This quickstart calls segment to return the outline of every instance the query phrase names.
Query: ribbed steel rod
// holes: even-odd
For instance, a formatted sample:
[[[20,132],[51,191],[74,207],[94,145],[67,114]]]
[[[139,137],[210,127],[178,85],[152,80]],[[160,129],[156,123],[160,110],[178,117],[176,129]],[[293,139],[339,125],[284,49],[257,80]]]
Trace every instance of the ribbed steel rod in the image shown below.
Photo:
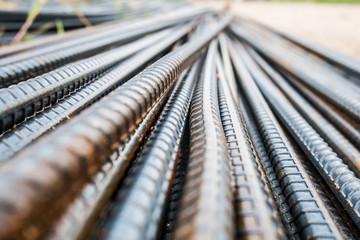
[[[252,114],[248,105],[245,101],[244,95],[239,95],[239,110],[243,117],[246,124],[247,130],[260,161],[260,165],[265,175],[266,180],[277,208],[281,216],[283,224],[288,238],[292,240],[296,240],[300,239],[299,234],[295,225],[294,220],[291,213],[278,180],[275,173],[268,156],[263,142],[262,141],[256,125],[255,120]]]
[[[360,154],[358,150],[328,121],[319,113],[298,93],[290,85],[287,81],[260,57],[256,52],[251,49],[248,49],[250,53],[257,62],[261,67],[271,78],[282,91],[283,93],[291,102],[302,114],[306,120],[310,122],[311,124],[329,144],[339,155],[349,167],[353,172],[360,176]]]
[[[208,10],[200,8],[197,9],[185,7],[178,10],[141,19],[123,22],[118,22],[114,24],[108,24],[101,27],[94,26],[96,27],[68,33],[56,37],[42,38],[37,41],[35,41],[5,48],[0,48],[0,66],[28,59],[73,47],[80,46],[85,43],[114,36],[114,34],[127,35],[126,32],[139,33],[146,33],[146,29],[153,31],[160,30],[165,27],[168,27],[185,22],[209,12]],[[4,55],[11,55],[10,57],[4,57]],[[10,54],[20,52],[16,54]]]
[[[339,114],[339,111],[336,111],[332,108],[331,108],[327,102],[318,96],[312,91],[303,84],[297,80],[292,76],[284,72],[283,73],[287,79],[296,89],[298,91],[315,107],[325,116],[328,121],[329,121],[341,131],[341,133],[345,135],[357,148],[360,148],[360,133],[357,126],[353,126],[354,122],[349,122],[349,119],[345,119],[343,115]]]
[[[9,88],[0,90],[0,132],[4,132],[20,122],[24,121],[27,117],[32,116],[65,97],[86,84],[95,80],[95,77],[114,67],[116,64],[140,50],[155,43],[168,34],[169,32],[165,31],[134,42],[130,44],[96,56],[73,63],[38,77],[13,86]],[[177,30],[184,34],[191,30],[189,25]]]
[[[249,140],[235,102],[231,93],[228,81],[225,76],[224,68],[218,55],[216,59],[216,64],[220,80],[218,84],[219,106],[222,123],[228,147],[228,151],[230,158],[230,163],[233,181],[233,187],[235,214],[237,222],[236,227],[238,239],[245,238],[270,239],[284,239],[284,234],[281,222],[277,213],[274,208],[272,199],[268,197],[270,191],[265,184],[257,166],[259,160],[252,150]]]
[[[326,72],[313,71],[312,65],[305,64],[305,62],[291,56],[294,55],[289,54],[274,44],[265,44],[265,41],[252,33],[244,29],[240,29],[237,27],[232,27],[232,31],[238,36],[246,40],[251,45],[278,64],[278,66],[295,75],[305,83],[321,94],[340,108],[350,116],[352,116],[358,123],[360,120],[360,94],[355,90],[346,86],[351,83],[345,84],[335,77],[328,74],[325,79],[322,74]]]
[[[216,53],[217,41],[213,41],[208,49],[199,80],[196,87],[191,106],[190,125],[191,132],[190,139],[190,147],[189,166],[177,221],[177,228],[175,234],[175,239],[231,239],[234,235],[233,213],[231,187],[231,178],[229,164],[229,158],[224,134],[222,128],[219,110],[216,83],[215,59]]]
[[[231,51],[235,67],[241,79],[241,85],[246,95],[256,119],[258,128],[272,165],[283,191],[284,195],[294,219],[294,222],[299,232],[300,237],[306,239],[318,238],[341,239],[340,233],[315,190],[306,176],[306,172],[301,165],[300,161],[296,157],[282,131],[265,100],[257,87],[255,82],[247,69],[248,65],[246,64],[242,48],[237,48],[240,54]]]
[[[192,68],[189,74],[172,94],[151,134],[130,173],[117,197],[108,217],[104,227],[107,234],[103,239],[154,239],[158,235],[160,231],[159,227],[161,222],[161,218],[164,212],[165,202],[169,194],[171,184],[174,174],[174,170],[177,164],[177,160],[180,140],[183,136],[185,124],[195,84],[198,77],[198,61]],[[134,213],[138,214],[141,218],[133,218]]]
[[[93,176],[91,182],[84,186],[81,192],[67,209],[63,217],[52,227],[54,233],[49,236],[48,239],[84,239],[87,237],[91,237],[90,232],[96,232],[97,226],[97,220],[101,218],[101,214],[112,204],[112,197],[114,192],[118,191],[118,185],[127,175],[129,168],[133,165],[134,161],[143,145],[146,141],[169,97],[173,93],[173,89],[180,84],[172,85],[169,90],[164,94],[149,112],[144,119],[139,125],[124,146],[119,147],[117,152],[111,155],[107,161],[103,165],[100,171]],[[177,81],[181,82],[186,75],[188,71],[185,70],[181,75]]]
[[[81,111],[125,82],[139,71],[148,63],[156,57],[160,53],[169,47],[169,46],[188,33],[188,28],[179,29],[175,32],[171,31],[166,35],[160,35],[165,38],[156,43],[149,41],[153,45],[137,53],[124,61],[110,71],[105,73],[92,83],[85,86],[59,102],[43,111],[7,132],[0,138],[0,162],[8,159],[27,145],[45,133],[68,119],[73,117]]]
[[[247,64],[261,90],[266,97],[280,119],[288,129],[312,162],[339,200],[358,227],[360,226],[360,181],[348,167],[325,142],[312,127],[296,110],[267,77],[261,71],[251,59],[247,52],[243,48],[242,55],[247,62]]]
[[[0,192],[12,192],[9,194],[0,196],[0,224],[5,227],[0,228],[0,238],[7,238],[24,235],[30,226],[29,221],[33,222],[31,227],[37,229],[61,212],[81,189],[89,177],[97,171],[113,152],[130,134],[174,81],[185,68],[194,62],[201,52],[213,38],[229,24],[232,18],[227,15],[206,25],[201,34],[197,34],[185,44],[159,60],[132,79],[117,89],[107,97],[88,109],[68,123],[37,142],[0,168]],[[47,207],[52,208],[52,212],[43,212]],[[38,151],[41,147],[45,151]],[[40,171],[44,175],[38,175]]]

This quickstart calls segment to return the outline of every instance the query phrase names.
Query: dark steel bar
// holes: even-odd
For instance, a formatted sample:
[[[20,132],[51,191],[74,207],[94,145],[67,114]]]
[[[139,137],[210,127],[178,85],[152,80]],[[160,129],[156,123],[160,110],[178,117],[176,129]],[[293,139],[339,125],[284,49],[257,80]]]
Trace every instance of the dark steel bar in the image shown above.
[[[341,68],[351,72],[357,75],[358,79],[360,76],[360,62],[354,59],[329,49],[317,44],[309,42],[303,39],[298,38],[292,35],[277,31],[276,32],[276,33],[283,37],[313,53],[338,66]]]
[[[254,51],[248,48],[249,52],[257,62],[263,70],[273,81],[277,86],[296,108],[302,115],[312,125],[337,153],[357,176],[360,176],[360,153],[336,128],[311,106],[309,102],[302,98],[302,96],[293,89],[287,81],[269,65]]]
[[[247,66],[253,75],[262,92],[269,101],[276,113],[303,150],[327,183],[358,227],[360,226],[360,181],[348,167],[333,151],[310,125],[295,109],[274,85],[261,71],[252,60],[245,49],[239,48],[241,50],[243,59],[247,61]]]
[[[8,64],[38,56],[44,54],[57,51],[82,44],[112,36],[116,33],[123,34],[130,31],[145,29],[161,30],[163,28],[172,26],[192,20],[192,19],[203,15],[209,13],[209,10],[203,8],[183,7],[175,11],[170,12],[135,20],[115,22],[114,24],[105,24],[101,26],[96,26],[89,28],[67,33],[57,36],[52,36],[35,41],[12,46],[7,46],[0,49],[0,65]],[[13,56],[4,57],[11,54]]]
[[[240,83],[246,95],[255,117],[260,134],[266,148],[271,163],[278,179],[287,203],[294,219],[294,222],[297,227],[300,237],[305,239],[322,238],[337,239],[341,238],[339,231],[308,178],[304,169],[289,145],[280,127],[267,104],[256,85],[252,77],[246,68],[248,67],[247,60],[244,56],[244,50],[241,48],[237,48],[240,54],[235,51],[231,51],[233,61],[237,72],[240,77]]]
[[[229,158],[224,134],[222,129],[217,96],[215,62],[217,41],[213,41],[208,50],[198,83],[197,83],[191,105],[190,126],[191,131],[190,140],[190,147],[189,166],[180,207],[174,239],[231,239],[234,235],[233,210],[231,188],[231,178],[229,166]]]
[[[52,228],[52,234],[46,238],[50,239],[85,239],[91,236],[91,232],[95,232],[96,227],[101,215],[112,203],[112,197],[114,192],[118,191],[118,184],[126,177],[129,170],[132,166],[136,157],[149,136],[149,135],[166,103],[176,86],[173,84],[170,88],[159,100],[149,112],[144,119],[139,125],[124,146],[119,147],[117,151],[111,155],[107,161],[103,165],[100,171],[93,176],[91,182],[87,184],[69,207],[63,217]],[[188,71],[184,71],[180,76],[178,81],[182,81]],[[100,233],[102,237],[104,235]]]
[[[159,35],[165,39],[155,42],[148,41],[152,46],[137,53],[120,64],[112,70],[105,73],[92,83],[85,86],[59,102],[43,111],[7,132],[0,138],[0,162],[4,161],[8,159],[27,145],[44,134],[68,119],[73,117],[81,111],[125,82],[137,73],[159,54],[185,35],[189,29],[179,29],[175,32],[171,31],[166,35]]]
[[[73,48],[69,47],[55,52],[42,55],[23,60],[13,63],[8,63],[4,66],[0,66],[0,88],[5,88],[18,83],[37,76],[64,65],[80,59],[89,57],[110,49],[121,44],[123,44],[133,40],[137,37],[150,32],[146,29],[138,31],[130,31],[120,34],[115,32],[109,36],[105,36],[101,39],[96,40],[84,43]],[[86,59],[82,61],[88,60]]]
[[[352,116],[358,123],[360,120],[360,95],[354,84],[347,81],[342,81],[334,75],[327,73],[324,69],[316,68],[319,71],[313,71],[313,66],[309,64],[305,61],[282,49],[275,44],[262,39],[257,35],[243,28],[233,26],[231,29],[236,35],[244,39],[252,46],[273,61],[280,67],[298,77],[303,82],[335,104],[350,116]],[[350,88],[349,86],[354,86]]]
[[[228,148],[228,152],[230,157],[230,164],[232,175],[235,213],[237,237],[239,239],[245,238],[268,239],[285,239],[282,224],[277,213],[274,209],[273,201],[268,196],[270,192],[264,180],[257,167],[258,160],[252,149],[235,101],[230,90],[229,84],[224,72],[224,68],[218,55],[216,59],[216,64],[219,76],[218,87],[219,105],[222,124]]]
[[[167,35],[168,30],[142,39],[135,42],[91,58],[70,64],[47,74],[41,76],[13,86],[9,88],[0,90],[0,121],[1,133],[11,128],[17,124],[23,121],[28,117],[35,115],[43,110],[47,107],[54,104],[61,99],[65,97],[88,83],[93,81],[97,76],[114,67],[118,63],[128,57],[140,50],[155,43]],[[191,26],[186,26],[176,30],[185,35],[191,28]]]
[[[353,126],[349,119],[345,119],[343,115],[341,115],[336,111],[328,105],[328,103],[318,96],[303,84],[297,80],[292,76],[286,73],[282,73],[296,89],[298,91],[315,107],[316,107],[318,111],[322,113],[323,116],[335,126],[337,127],[339,131],[343,134],[358,148],[360,148],[360,133],[357,126]]]
[[[312,164],[293,138],[291,136],[289,132],[284,129],[284,132],[291,145],[294,152],[299,159],[314,187],[321,198],[330,215],[333,219],[339,230],[344,239],[355,239],[359,238],[359,231],[350,217],[346,212],[339,201],[334,195],[324,180],[321,176],[313,166]]]
[[[162,225],[162,229],[158,239],[165,240],[172,240],[176,229],[176,224],[177,218],[179,214],[180,202],[183,196],[183,192],[186,179],[186,174],[188,170],[188,164],[190,148],[190,134],[189,119],[187,119],[185,128],[185,132],[180,144],[179,162],[177,166],[174,181],[171,189],[171,193],[168,199],[164,217]]]
[[[185,44],[166,55],[110,94],[110,95],[89,108],[71,121],[38,141],[30,147],[18,154],[15,158],[3,165],[0,169],[0,192],[10,192],[0,196],[0,225],[0,238],[8,238],[24,235],[28,229],[30,221],[32,229],[42,229],[42,224],[48,224],[59,215],[81,190],[89,178],[99,170],[113,152],[128,138],[131,133],[160,98],[174,82],[182,71],[194,62],[202,51],[212,39],[230,23],[232,17],[227,15],[208,23],[200,34],[196,34]],[[51,209],[51,211],[41,211],[44,209]]]
[[[71,41],[65,41],[42,48],[38,49],[30,50],[24,53],[0,59],[0,85],[0,89],[39,75],[66,64],[70,62],[89,57],[133,40],[143,36],[183,22],[188,19],[189,14],[180,17],[174,18],[176,15],[165,18],[157,18],[146,21],[140,26],[138,22],[133,28],[126,27],[120,28],[115,27],[106,31],[101,34],[94,34],[88,35],[84,38],[76,38]]]
[[[243,94],[241,93],[239,96],[239,109],[244,119],[244,123],[246,123],[247,130],[250,137],[255,150],[259,158],[261,168],[264,173],[267,185],[271,191],[272,196],[276,205],[276,207],[280,214],[284,225],[287,237],[292,240],[299,240],[300,238],[291,213],[289,207],[286,202],[284,195],[269,158],[266,151],[265,147],[262,141],[253,117],[249,107]]]
[[[185,122],[190,104],[195,84],[198,77],[198,66],[200,65],[195,63],[188,75],[179,86],[172,94],[150,136],[143,148],[121,190],[116,197],[115,203],[110,211],[104,227],[107,236],[102,236],[103,239],[128,239],[129,237],[133,239],[154,239],[159,234],[161,219],[164,212],[165,202],[169,193],[171,184],[174,174],[174,170],[176,166],[180,140],[184,132]],[[135,213],[138,217],[134,218]]]

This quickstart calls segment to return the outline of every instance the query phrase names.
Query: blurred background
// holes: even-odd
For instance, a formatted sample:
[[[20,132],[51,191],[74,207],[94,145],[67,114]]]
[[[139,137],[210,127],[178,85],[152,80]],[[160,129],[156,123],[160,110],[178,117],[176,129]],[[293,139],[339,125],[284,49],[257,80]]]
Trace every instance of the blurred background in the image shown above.
[[[40,37],[53,34],[59,34],[79,28],[88,27],[112,21],[120,21],[132,19],[137,17],[148,16],[156,12],[170,10],[186,3],[183,1],[168,1],[154,0],[150,1],[142,0],[0,0],[0,44],[15,44],[19,42],[25,42]]]
[[[297,0],[292,1],[280,0],[275,0],[273,1],[229,1],[233,12],[243,17],[247,17],[273,28],[324,46],[349,56],[360,59],[360,0]],[[224,5],[224,1],[198,1],[199,3],[211,5],[216,8]]]
[[[261,1],[242,1],[238,0],[218,1],[194,1],[174,0],[170,1],[158,0],[147,1],[143,0],[0,0],[0,44],[14,44],[53,34],[60,34],[77,28],[88,27],[114,20],[126,20],[141,16],[147,16],[161,11],[165,11],[187,4],[203,5],[218,9],[227,8],[240,16],[252,19],[273,28],[293,35],[324,46],[360,60],[360,0],[297,0],[291,1],[283,0]]]

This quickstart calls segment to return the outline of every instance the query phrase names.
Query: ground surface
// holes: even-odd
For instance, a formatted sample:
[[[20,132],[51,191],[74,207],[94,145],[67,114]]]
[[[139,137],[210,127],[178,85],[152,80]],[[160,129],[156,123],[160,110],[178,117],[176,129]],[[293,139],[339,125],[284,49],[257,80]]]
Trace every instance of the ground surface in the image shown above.
[[[258,21],[277,29],[319,44],[360,60],[360,5],[356,4],[332,4],[300,3],[264,2],[244,2],[240,3],[231,3],[231,10],[240,16],[244,16]],[[224,1],[210,3],[210,5],[217,8],[224,7]]]

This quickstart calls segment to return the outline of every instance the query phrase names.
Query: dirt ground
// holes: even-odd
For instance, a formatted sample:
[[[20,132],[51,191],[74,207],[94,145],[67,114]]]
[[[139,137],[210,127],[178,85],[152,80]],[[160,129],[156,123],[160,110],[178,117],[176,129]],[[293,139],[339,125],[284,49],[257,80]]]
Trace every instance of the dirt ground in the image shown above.
[[[277,29],[319,44],[360,60],[360,5],[352,4],[338,4],[294,3],[266,2],[230,2],[232,11],[240,16],[247,17]],[[219,8],[224,8],[226,1],[213,1],[208,6]],[[201,1],[197,4],[204,4]]]

